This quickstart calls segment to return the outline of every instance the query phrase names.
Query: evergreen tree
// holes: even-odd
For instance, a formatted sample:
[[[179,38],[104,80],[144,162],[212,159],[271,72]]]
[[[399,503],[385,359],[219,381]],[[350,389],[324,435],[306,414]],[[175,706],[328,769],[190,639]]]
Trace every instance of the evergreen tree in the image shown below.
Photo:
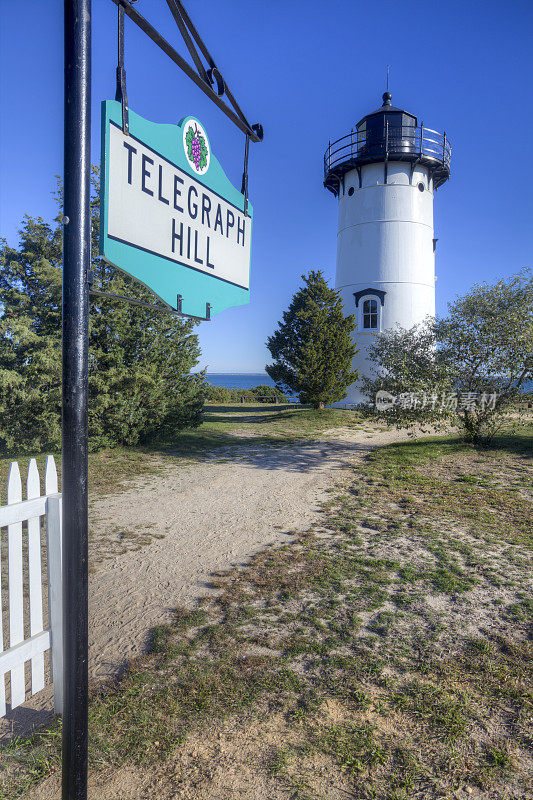
[[[351,337],[355,327],[355,315],[344,316],[342,302],[336,291],[329,288],[321,271],[312,271],[306,276],[302,276],[305,285],[295,294],[276,331],[267,341],[267,346],[274,360],[273,364],[266,367],[266,371],[282,391],[298,394],[301,402],[317,408],[340,400],[345,396],[347,387],[358,379],[358,373],[352,371],[351,362],[357,351]]]
[[[26,215],[20,235],[20,246],[16,251],[3,240],[0,246],[0,448],[5,451],[57,449],[60,439],[61,350],[61,272],[59,266],[61,247],[60,225],[52,227],[41,218],[32,219]]]
[[[190,376],[200,354],[197,336],[193,334],[194,323],[174,316],[143,309],[124,302],[92,297],[90,301],[89,394],[89,433],[91,449],[122,444],[133,445],[154,435],[199,424],[205,391],[204,374]],[[0,449],[11,451],[40,451],[60,446],[61,362],[62,216],[61,211],[52,225],[39,218],[25,217],[18,248],[9,247],[5,240],[0,244]],[[98,258],[98,228],[99,224],[98,177],[96,169],[93,176],[92,217],[92,268],[95,288],[154,304],[158,301],[145,287]]]

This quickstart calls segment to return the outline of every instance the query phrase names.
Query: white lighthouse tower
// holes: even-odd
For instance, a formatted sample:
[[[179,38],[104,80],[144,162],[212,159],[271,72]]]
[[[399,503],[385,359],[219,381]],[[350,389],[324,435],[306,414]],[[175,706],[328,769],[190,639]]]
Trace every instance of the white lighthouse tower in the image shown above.
[[[353,361],[353,368],[358,370],[360,376],[372,374],[367,350],[381,332],[396,327],[409,328],[435,313],[435,243],[433,224],[433,201],[435,190],[449,178],[451,148],[446,136],[418,124],[416,116],[391,105],[391,93],[385,92],[381,108],[363,117],[349,134],[329,145],[324,158],[324,185],[339,199],[336,288],[342,298],[346,315],[356,314],[357,327],[353,336],[359,350]],[[360,392],[360,380],[348,388],[347,397],[339,405],[369,402]]]

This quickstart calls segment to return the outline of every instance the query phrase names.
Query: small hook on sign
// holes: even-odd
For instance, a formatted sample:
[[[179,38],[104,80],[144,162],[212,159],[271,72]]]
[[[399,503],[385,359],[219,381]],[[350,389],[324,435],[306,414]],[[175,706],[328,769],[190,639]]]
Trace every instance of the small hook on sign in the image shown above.
[[[217,85],[217,92],[218,96],[224,95],[225,91],[225,83],[223,78],[217,67],[212,67],[207,70],[207,75],[211,86],[215,81]]]

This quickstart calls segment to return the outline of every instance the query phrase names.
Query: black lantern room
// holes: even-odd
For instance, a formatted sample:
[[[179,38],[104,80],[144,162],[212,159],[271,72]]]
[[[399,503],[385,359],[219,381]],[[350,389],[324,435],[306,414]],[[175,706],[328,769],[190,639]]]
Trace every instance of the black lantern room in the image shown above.
[[[386,166],[389,161],[409,161],[412,165],[421,164],[429,168],[436,189],[450,177],[450,166],[451,148],[445,133],[441,134],[418,124],[416,116],[391,104],[391,92],[384,92],[382,106],[361,119],[348,135],[330,143],[324,157],[324,185],[337,196],[344,174],[356,168],[360,174],[360,167],[367,163],[384,162],[386,183]]]
[[[387,151],[397,153],[413,153],[415,145],[415,131],[417,124],[417,117],[391,105],[391,93],[386,91],[383,95],[383,104],[380,108],[364,117],[356,126],[357,137],[363,143],[358,154],[369,156],[380,156],[380,161]]]

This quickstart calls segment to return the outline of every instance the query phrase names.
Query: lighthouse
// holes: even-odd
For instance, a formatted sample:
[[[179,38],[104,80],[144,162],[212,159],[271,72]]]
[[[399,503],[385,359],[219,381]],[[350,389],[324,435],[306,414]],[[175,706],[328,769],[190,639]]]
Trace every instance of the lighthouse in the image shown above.
[[[336,279],[335,286],[343,301],[345,314],[355,314],[357,326],[353,338],[359,351],[351,364],[359,373],[359,380],[350,386],[340,406],[369,402],[361,392],[361,377],[374,375],[367,351],[381,333],[399,326],[407,329],[435,314],[435,239],[433,223],[433,203],[435,191],[449,179],[451,148],[447,136],[419,124],[416,116],[392,105],[390,92],[384,92],[382,106],[362,118],[350,133],[329,144],[324,157],[324,184],[338,199],[338,221]]]

